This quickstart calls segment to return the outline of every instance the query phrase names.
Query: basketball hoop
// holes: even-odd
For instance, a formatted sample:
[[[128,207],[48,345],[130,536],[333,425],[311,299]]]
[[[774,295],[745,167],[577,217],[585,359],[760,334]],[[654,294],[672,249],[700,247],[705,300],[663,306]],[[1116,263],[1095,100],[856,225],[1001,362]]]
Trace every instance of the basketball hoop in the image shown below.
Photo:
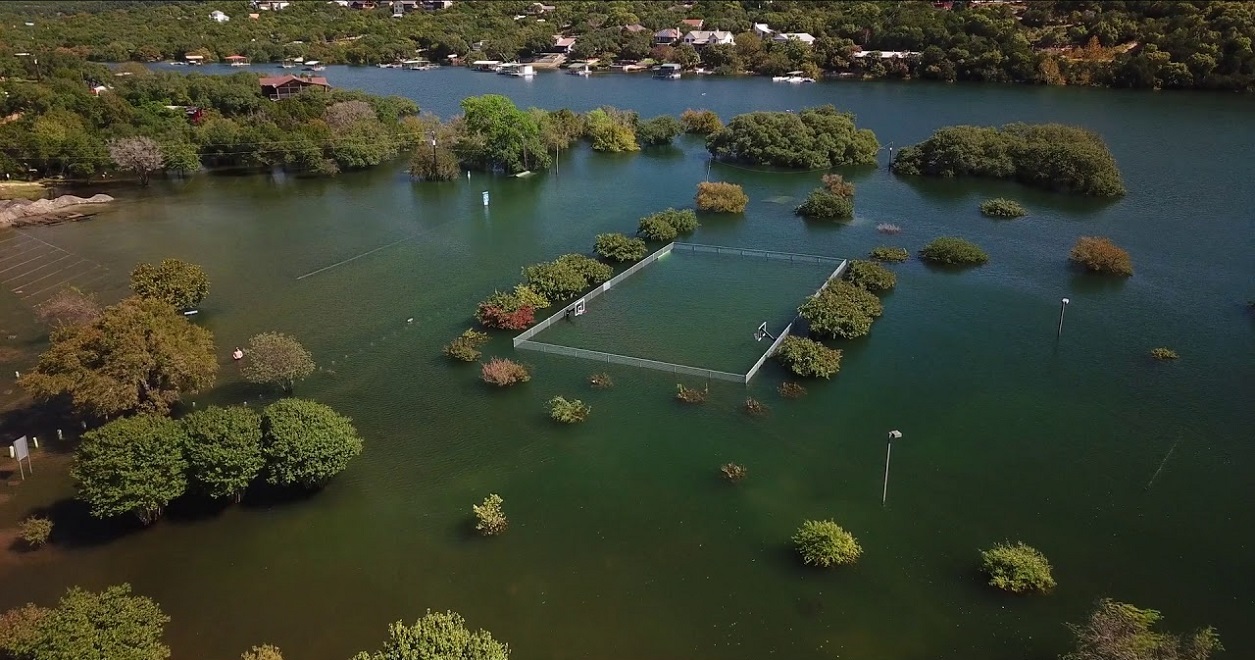
[[[766,337],[770,337],[773,341],[777,338],[767,331],[767,325],[764,320],[757,329],[754,334],[755,341],[760,342]]]
[[[579,316],[584,314],[586,310],[586,302],[584,298],[577,301],[572,309],[574,316]]]

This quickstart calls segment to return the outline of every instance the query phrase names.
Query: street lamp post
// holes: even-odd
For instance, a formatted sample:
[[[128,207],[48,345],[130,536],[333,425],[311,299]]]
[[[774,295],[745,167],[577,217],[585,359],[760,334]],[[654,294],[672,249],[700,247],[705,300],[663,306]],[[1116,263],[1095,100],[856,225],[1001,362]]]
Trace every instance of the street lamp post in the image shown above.
[[[435,131],[434,130],[430,132],[430,144],[432,149],[431,178],[436,179],[436,152],[437,140]]]
[[[1057,339],[1061,337],[1062,329],[1064,320],[1064,316],[1067,306],[1071,301],[1066,297],[1061,299],[1061,306],[1057,334]]]
[[[887,502],[887,489],[889,477],[892,442],[895,439],[901,439],[902,433],[897,430],[892,430],[888,432],[886,451],[886,457],[884,478],[882,494],[882,506]]]

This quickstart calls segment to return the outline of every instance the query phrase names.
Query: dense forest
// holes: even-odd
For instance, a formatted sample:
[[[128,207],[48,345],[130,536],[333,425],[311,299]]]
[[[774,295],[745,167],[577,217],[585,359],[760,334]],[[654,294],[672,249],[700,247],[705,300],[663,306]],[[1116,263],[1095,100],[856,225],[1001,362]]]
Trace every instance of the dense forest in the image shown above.
[[[12,176],[90,178],[118,167],[134,171],[144,181],[150,171],[190,172],[205,167],[285,168],[292,171],[325,173],[368,167],[393,159],[419,137],[413,134],[418,107],[410,98],[373,96],[360,92],[311,90],[278,102],[263,96],[256,74],[244,73],[229,76],[187,75],[152,72],[138,64],[123,64],[118,73],[68,54],[54,54],[40,64],[47,68],[37,80],[7,80],[3,85],[0,112],[0,173]]]
[[[1248,2],[1168,1],[899,2],[703,1],[693,3],[553,0],[547,12],[526,1],[458,1],[442,11],[414,11],[394,19],[390,2],[380,2],[375,10],[359,10],[317,0],[297,1],[281,11],[256,11],[244,0],[192,2],[0,2],[0,17],[6,29],[0,39],[0,75],[30,75],[34,57],[13,57],[18,52],[47,56],[60,48],[95,61],[152,61],[199,53],[212,60],[239,53],[261,62],[299,56],[333,63],[370,64],[414,57],[418,51],[434,61],[468,53],[494,59],[526,58],[552,49],[556,33],[576,37],[572,58],[667,60],[724,74],[751,73],[773,75],[792,70],[872,78],[902,78],[1157,88],[1255,89],[1255,6]],[[736,43],[703,47],[654,45],[654,30],[680,27],[680,19],[704,19],[703,28],[734,32]],[[753,34],[756,22],[785,33],[804,32],[814,36],[813,45],[795,39],[779,41]],[[909,51],[914,54],[899,58],[857,56],[871,52]],[[233,18],[219,24],[208,15],[218,9]]]

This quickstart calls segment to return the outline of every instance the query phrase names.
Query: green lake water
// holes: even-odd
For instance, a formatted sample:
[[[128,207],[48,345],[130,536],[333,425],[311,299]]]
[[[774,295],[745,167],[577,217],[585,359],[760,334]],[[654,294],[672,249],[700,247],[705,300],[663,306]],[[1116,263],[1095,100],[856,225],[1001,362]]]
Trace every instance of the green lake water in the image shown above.
[[[999,182],[901,179],[873,167],[843,171],[858,187],[855,221],[841,226],[808,225],[791,214],[820,174],[767,173],[715,163],[710,178],[741,183],[752,200],[744,215],[703,217],[693,242],[845,257],[885,244],[917,249],[936,235],[963,235],[988,249],[990,264],[958,273],[905,262],[869,338],[845,343],[842,373],[791,402],[774,393],[785,373],[769,362],[747,391],[773,408],[760,420],[739,412],[748,388],[714,381],[705,406],[680,406],[669,374],[512,349],[508,335],[496,335],[484,354],[518,358],[536,367],[533,382],[504,392],[486,389],[473,366],[448,364],[439,347],[470,324],[475,301],[516,281],[521,266],[590,247],[596,233],[634,230],[639,217],[662,208],[690,206],[707,161],[699,139],[633,155],[602,155],[580,148],[560,158],[558,174],[413,185],[398,167],[319,180],[214,176],[110,191],[122,200],[91,221],[22,231],[108,269],[92,288],[118,298],[134,263],[174,256],[204,265],[213,287],[196,321],[214,331],[223,366],[217,390],[192,397],[196,404],[269,401],[270,394],[241,384],[228,352],[265,329],[293,333],[310,348],[322,369],[296,391],[350,414],[366,439],[365,453],[324,491],[298,502],[255,498],[217,513],[183,505],[146,531],[66,530],[56,548],[0,561],[0,607],[54,600],[70,584],[96,588],[124,581],[163,604],[176,659],[229,660],[253,644],[275,643],[291,658],[338,660],[379,643],[389,622],[450,608],[509,643],[518,659],[842,658],[987,660],[1053,658],[1067,646],[1066,621],[1079,621],[1102,595],[1162,610],[1171,629],[1217,625],[1231,658],[1255,657],[1255,513],[1248,494],[1255,455],[1255,322],[1244,304],[1255,295],[1255,195],[1246,167],[1255,142],[1255,97],[1047,88],[870,83],[773,84],[766,80],[690,80],[542,75],[530,82],[462,71],[411,72],[330,67],[333,85],[408,95],[446,117],[464,96],[499,91],[526,105],[584,110],[606,103],[651,116],[705,106],[722,114],[830,103],[851,111],[888,146],[916,143],[941,125],[1039,121],[1073,122],[1101,132],[1121,165],[1130,193],[1115,202],[1068,198]],[[662,317],[655,331],[634,325],[650,355],[710,361],[741,351],[726,369],[753,362],[752,328],[769,312],[783,321],[825,273],[778,269],[746,281],[683,269],[685,253],[641,282],[648,296],[623,292],[634,315]],[[981,584],[976,550],[1006,539],[1028,541],[1052,559],[1059,587],[1046,597],[1007,597]],[[830,517],[858,536],[866,554],[856,566],[826,572],[799,567],[788,540],[803,519]],[[46,505],[77,521],[68,476],[46,468],[22,485],[0,487],[0,527]],[[1065,255],[1080,235],[1105,235],[1131,251],[1137,274],[1123,282],[1071,271]],[[7,285],[0,295],[0,324],[30,356],[42,347],[26,302]],[[470,507],[492,491],[503,495],[512,526],[503,537],[482,541],[470,532]],[[586,424],[559,428],[546,419],[542,402],[556,394],[579,397],[593,406]],[[1012,196],[1031,209],[1027,218],[998,223],[979,216],[977,204],[987,196]],[[898,428],[887,507],[880,504],[885,434]],[[748,466],[748,480],[731,487],[717,473],[727,460]],[[614,390],[591,392],[584,379],[602,369],[614,376]],[[1181,360],[1156,364],[1147,354],[1156,345],[1176,348]],[[1055,338],[1061,296],[1070,297],[1062,338]],[[723,327],[744,308],[750,322],[744,332]],[[901,225],[898,237],[876,233],[880,221]],[[572,329],[596,328],[595,312]]]

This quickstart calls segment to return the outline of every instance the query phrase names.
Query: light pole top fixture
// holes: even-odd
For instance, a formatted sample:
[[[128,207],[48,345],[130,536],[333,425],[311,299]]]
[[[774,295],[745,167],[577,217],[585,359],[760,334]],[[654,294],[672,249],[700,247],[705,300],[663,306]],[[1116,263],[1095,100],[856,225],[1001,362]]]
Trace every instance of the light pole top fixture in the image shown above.
[[[1070,299],[1065,297],[1066,298],[1062,298],[1062,304],[1066,305],[1070,303]]]
[[[902,433],[898,430],[892,430],[888,432],[889,439],[899,439],[902,437]]]

